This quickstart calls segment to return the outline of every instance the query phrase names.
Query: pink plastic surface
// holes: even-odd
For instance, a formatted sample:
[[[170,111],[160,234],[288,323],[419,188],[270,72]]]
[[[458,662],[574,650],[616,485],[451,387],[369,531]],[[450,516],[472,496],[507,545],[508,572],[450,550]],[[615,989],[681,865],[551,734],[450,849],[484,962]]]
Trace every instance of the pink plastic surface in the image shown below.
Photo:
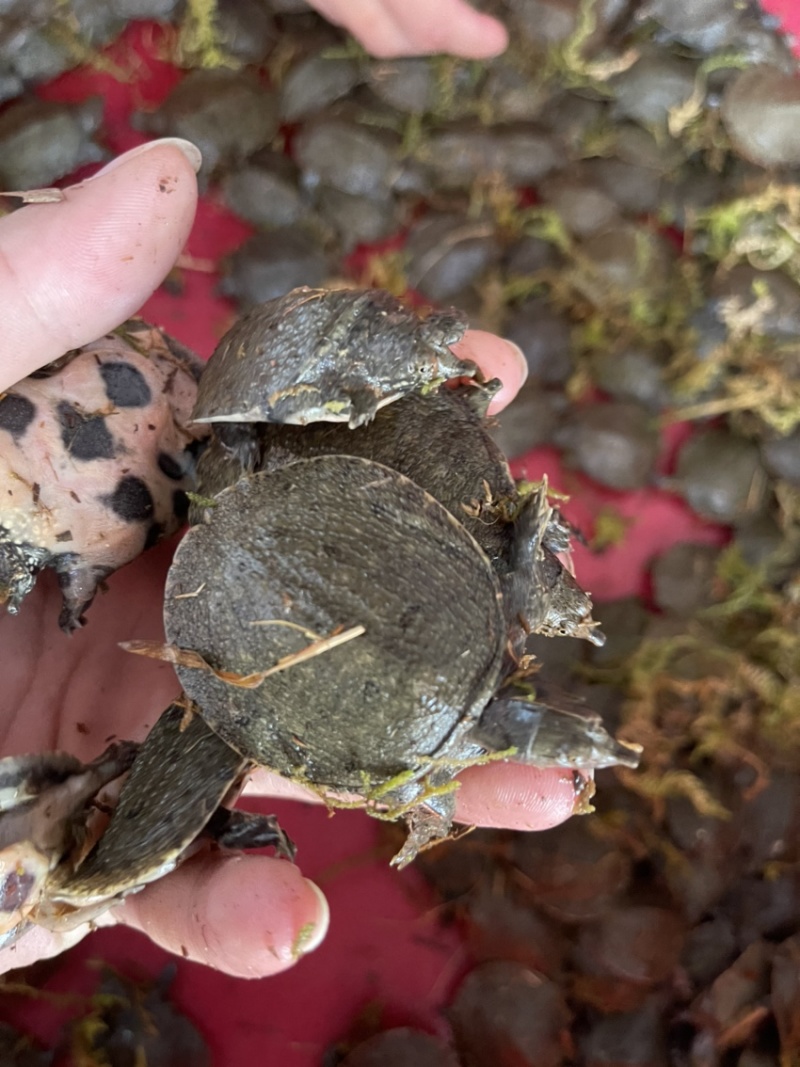
[[[283,1067],[318,1067],[326,1048],[347,1032],[356,1015],[370,1003],[382,1004],[384,1025],[415,1024],[434,1032],[445,1032],[440,1013],[468,960],[454,933],[438,928],[435,906],[414,870],[398,874],[387,866],[386,857],[377,857],[378,825],[359,812],[343,812],[331,817],[323,810],[289,802],[250,802],[250,806],[277,813],[297,843],[303,871],[322,886],[331,904],[331,929],[324,946],[282,976],[260,981],[233,979],[180,959],[173,997],[202,1029],[212,1049],[215,1067],[273,1064]],[[518,462],[516,474],[534,479],[547,472],[553,487],[573,495],[567,511],[574,522],[589,532],[600,506],[610,503],[631,521],[625,543],[598,556],[578,548],[575,566],[582,583],[599,601],[644,591],[646,565],[651,557],[677,541],[689,538],[720,543],[724,532],[697,519],[669,492],[649,489],[630,494],[609,494],[561,468],[556,453],[544,448]],[[99,91],[105,98],[110,148],[120,152],[144,140],[127,125],[131,109],[160,102],[181,76],[158,57],[165,31],[149,25],[133,26],[111,50],[112,59],[134,76],[127,84],[95,72],[75,71],[40,89],[44,98],[74,102]],[[184,290],[178,297],[160,289],[143,309],[143,314],[207,357],[235,315],[231,305],[214,294],[215,275],[186,269]],[[97,980],[87,962],[102,959],[128,973],[156,975],[172,958],[138,934],[118,929],[96,932],[65,957],[48,990],[89,990]],[[187,250],[191,256],[214,263],[251,232],[212,195],[203,198]],[[31,1003],[14,1015],[45,1039],[55,1034],[59,1018]],[[770,0],[765,6],[782,20],[786,28],[800,34],[800,1]],[[675,446],[689,430],[676,426],[665,440],[660,471],[668,473]]]

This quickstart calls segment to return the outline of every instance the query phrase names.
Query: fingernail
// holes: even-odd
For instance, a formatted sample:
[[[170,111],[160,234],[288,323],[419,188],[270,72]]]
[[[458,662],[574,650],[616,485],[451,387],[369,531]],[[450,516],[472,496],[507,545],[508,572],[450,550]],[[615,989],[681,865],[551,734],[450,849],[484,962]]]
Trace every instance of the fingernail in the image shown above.
[[[521,376],[520,386],[526,382],[529,372],[529,366],[526,358],[521,348],[511,340],[504,338],[504,340],[513,353],[516,361],[518,363]]]
[[[328,931],[330,919],[330,909],[326,898],[318,886],[308,879],[304,879],[307,886],[312,890],[318,901],[318,916],[316,921],[305,924],[299,931],[292,948],[292,956],[297,959],[312,952],[320,946]]]
[[[87,183],[107,174],[133,159],[155,148],[163,146],[172,146],[183,152],[196,174],[200,170],[202,163],[202,155],[199,149],[191,142],[182,138],[170,137],[150,141],[131,149],[112,160],[86,181]]]

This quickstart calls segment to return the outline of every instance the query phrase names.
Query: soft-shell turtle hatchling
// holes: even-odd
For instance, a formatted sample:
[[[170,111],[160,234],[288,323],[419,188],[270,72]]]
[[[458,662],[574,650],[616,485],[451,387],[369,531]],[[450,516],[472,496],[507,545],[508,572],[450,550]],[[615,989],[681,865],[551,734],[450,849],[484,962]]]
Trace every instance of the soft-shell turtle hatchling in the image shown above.
[[[251,313],[225,336],[202,378],[195,414],[212,423],[212,439],[198,466],[199,494],[167,580],[164,615],[169,645],[157,654],[173,660],[187,697],[164,713],[139,752],[106,833],[79,866],[62,864],[49,879],[49,899],[69,908],[95,907],[160,876],[177,864],[206,824],[229,823],[224,841],[246,846],[264,841],[264,824],[221,808],[254,765],[266,766],[333,799],[356,794],[377,817],[407,819],[410,837],[395,862],[402,864],[451,829],[456,772],[497,752],[532,764],[579,769],[638,762],[638,750],[609,738],[596,716],[534,698],[518,667],[528,632],[572,634],[600,642],[589,601],[557,558],[569,546],[569,528],[549,504],[544,489],[522,496],[485,429],[485,411],[498,383],[479,383],[475,368],[442,351],[441,315],[422,319],[385,293],[298,290]],[[339,418],[339,426],[287,426],[276,422],[284,401],[292,422]],[[446,340],[457,341],[466,326],[454,313],[446,313]],[[302,369],[303,390],[286,378],[283,356]],[[387,353],[395,372],[380,372],[371,346]],[[435,382],[467,374],[473,383],[437,388]],[[288,850],[273,822],[266,837]]]
[[[48,881],[53,870],[66,856],[74,857],[87,852],[91,843],[91,826],[95,799],[102,790],[130,768],[138,746],[125,742],[111,745],[98,759],[87,765],[64,753],[0,758],[0,945],[5,944],[26,927],[30,915],[35,914],[42,923],[54,918],[47,895]]]
[[[308,424],[316,421],[347,422],[352,429],[370,421],[379,408],[416,389],[430,389],[449,378],[476,376],[476,364],[456,358],[449,346],[461,338],[466,328],[466,318],[455,310],[432,312],[421,320],[387,292],[380,290],[352,291],[301,288],[254,308],[224,337],[214,354],[214,375],[200,388],[194,415],[195,422]]]
[[[0,561],[0,603],[15,614],[43,568],[56,571],[64,600],[59,623],[67,633],[79,626],[98,586],[108,575],[181,526],[186,518],[188,501],[185,490],[192,488],[195,459],[206,429],[189,423],[202,364],[192,353],[155,328],[134,319],[102,339],[70,353],[0,395]]]

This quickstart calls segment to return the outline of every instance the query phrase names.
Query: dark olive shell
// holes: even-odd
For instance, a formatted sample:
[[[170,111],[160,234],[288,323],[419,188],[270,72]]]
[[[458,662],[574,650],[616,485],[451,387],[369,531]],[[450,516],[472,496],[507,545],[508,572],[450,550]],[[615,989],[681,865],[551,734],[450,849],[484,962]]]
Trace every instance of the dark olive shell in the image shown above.
[[[245,676],[266,670],[322,637],[363,625],[364,633],[343,644],[269,675],[258,688],[243,688],[202,669],[177,667],[181,683],[220,737],[248,758],[279,772],[319,786],[365,793],[405,772],[421,773],[430,758],[464,751],[464,737],[497,686],[507,637],[498,579],[476,542],[440,503],[410,480],[381,464],[336,454],[299,461],[276,471],[256,474],[220,494],[211,510],[211,522],[193,527],[180,546],[167,580],[165,622],[169,642],[195,652],[216,669]]]
[[[443,388],[429,395],[411,394],[380,410],[372,422],[353,431],[341,424],[321,423],[305,427],[260,424],[252,428],[217,426],[211,444],[198,463],[198,483],[202,497],[212,496],[252,470],[274,470],[296,460],[327,454],[345,454],[373,460],[404,474],[441,503],[475,538],[501,574],[508,569],[513,533],[510,522],[487,520],[480,507],[493,502],[512,510],[519,494],[505,458],[486,430],[485,410],[499,383],[459,388]]]
[[[569,550],[569,531],[540,494],[526,501],[519,494],[506,460],[489,435],[485,413],[499,384],[496,380],[483,384],[470,384],[454,388],[446,386],[426,394],[411,394],[380,410],[372,422],[353,431],[344,425],[318,424],[304,428],[266,424],[214,426],[210,445],[197,464],[200,496],[207,499],[255,470],[273,470],[299,459],[332,454],[353,455],[378,462],[406,476],[437,499],[480,545],[501,581],[510,647],[516,656],[521,655],[527,632],[562,633],[602,643],[602,636],[591,621],[591,602],[554,553]],[[206,510],[201,502],[191,509],[190,521],[200,521]]]
[[[220,342],[201,380],[194,417],[199,422],[275,422],[302,425],[317,421],[347,422],[353,428],[371,420],[380,406],[433,382],[477,374],[475,364],[458,359],[448,347],[460,339],[466,328],[466,318],[458,311],[431,312],[425,319],[383,290],[331,290],[299,288],[278,299],[264,303],[236,323]]]

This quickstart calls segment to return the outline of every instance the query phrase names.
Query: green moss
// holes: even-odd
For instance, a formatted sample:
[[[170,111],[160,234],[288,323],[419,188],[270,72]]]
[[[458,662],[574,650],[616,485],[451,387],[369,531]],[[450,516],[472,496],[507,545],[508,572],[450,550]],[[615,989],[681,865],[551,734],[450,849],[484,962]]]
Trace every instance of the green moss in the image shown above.
[[[740,262],[747,262],[760,270],[783,269],[796,281],[800,282],[800,186],[766,180],[746,195],[716,204],[691,216],[687,227],[693,246],[700,248],[710,258],[729,268]]]
[[[206,508],[215,508],[219,503],[217,499],[204,496],[187,490],[186,495],[191,504],[197,507]]]
[[[634,792],[648,799],[662,801],[668,799],[683,798],[690,801],[699,814],[720,819],[730,819],[730,812],[717,801],[696,775],[688,771],[669,770],[664,773],[641,773],[637,775],[626,775],[626,786]]]
[[[480,84],[485,75],[485,63],[477,60],[471,61],[444,54],[431,57],[429,61],[434,71],[434,101],[430,110],[430,117],[436,122],[444,122],[470,114],[475,116],[480,108]]]
[[[371,59],[370,55],[364,47],[353,37],[346,36],[340,44],[326,48],[322,51],[321,56],[327,59],[351,59],[368,63]]]
[[[634,775],[625,777],[626,786],[653,799],[679,794],[687,797],[704,814],[717,814],[695,769],[701,759],[751,767],[762,782],[773,767],[797,768],[800,761],[800,578],[783,585],[771,579],[769,564],[755,569],[747,564],[734,546],[721,553],[717,570],[717,602],[696,615],[682,635],[644,642],[627,665],[624,687],[627,699],[625,736],[645,744],[646,765],[643,783]]]
[[[176,60],[183,66],[211,69],[222,67],[236,69],[242,64],[225,50],[225,42],[217,23],[218,14],[217,0],[186,0],[186,11],[179,31]]]
[[[402,250],[394,250],[371,256],[364,273],[358,280],[360,284],[385,289],[399,297],[404,297],[410,288],[410,284],[407,276],[407,270],[410,257],[408,253]]]
[[[557,81],[560,88],[591,90],[601,97],[612,96],[612,91],[608,83],[611,78],[630,68],[640,56],[637,48],[630,48],[616,55],[589,56],[590,44],[597,28],[596,0],[581,0],[573,33],[564,41],[550,48],[544,58],[545,78]]]
[[[616,546],[623,543],[634,520],[623,515],[616,509],[610,506],[604,506],[598,512],[595,520],[594,531],[590,544],[593,551],[601,552],[610,547]]]
[[[308,945],[315,933],[317,928],[315,923],[309,922],[300,927],[291,948],[291,955],[293,960],[298,960],[306,953]]]

